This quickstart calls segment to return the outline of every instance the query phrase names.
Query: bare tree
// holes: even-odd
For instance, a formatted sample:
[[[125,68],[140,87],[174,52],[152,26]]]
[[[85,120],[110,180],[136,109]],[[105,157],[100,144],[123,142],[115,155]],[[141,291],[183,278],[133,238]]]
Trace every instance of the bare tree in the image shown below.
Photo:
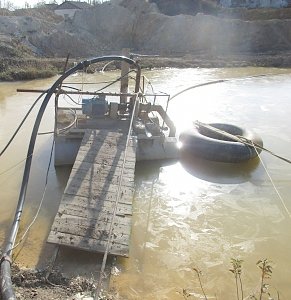
[[[4,1],[0,1],[0,8],[4,8],[9,10],[13,10],[15,8],[12,2],[11,1],[7,1],[3,0]]]
[[[47,3],[44,1],[38,1],[36,5],[33,7],[40,7],[45,5]]]

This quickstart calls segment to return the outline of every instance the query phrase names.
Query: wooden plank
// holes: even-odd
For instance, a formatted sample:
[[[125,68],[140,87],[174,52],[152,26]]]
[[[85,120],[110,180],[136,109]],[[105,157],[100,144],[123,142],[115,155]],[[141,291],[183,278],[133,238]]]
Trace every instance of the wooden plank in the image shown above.
[[[98,143],[89,142],[85,144],[82,144],[81,142],[81,151],[91,151],[98,152],[101,150],[105,149],[114,151],[116,151],[112,153],[120,152],[124,152],[125,150],[125,144],[122,142],[115,142],[104,140],[103,140]],[[126,152],[128,157],[132,157],[135,153],[133,150],[132,145],[126,149]]]
[[[111,201],[105,200],[101,198],[97,199],[89,199],[85,197],[82,197],[70,195],[65,194],[67,195],[64,195],[63,199],[59,207],[59,211],[60,211],[65,208],[71,207],[72,209],[76,208],[81,209],[85,209],[89,210],[94,209],[98,209],[108,210],[112,211],[112,210],[115,206],[115,201]],[[118,202],[117,207],[120,211],[124,212],[124,214],[131,214],[132,208],[131,201],[129,202]],[[114,194],[115,198],[116,200],[116,194],[115,196]]]
[[[91,234],[90,238],[86,237],[87,236],[78,235],[78,232],[73,232],[67,228],[63,227],[59,231],[55,233],[51,232],[49,237],[50,241],[54,240],[63,244],[64,244],[64,239],[68,241],[69,239],[69,246],[74,247],[74,246],[78,247],[80,243],[84,243],[85,240],[87,245],[89,243],[94,243],[94,247],[98,247],[99,248],[100,246],[105,248],[107,244],[108,232],[104,239],[102,234],[97,234],[95,235],[91,233]],[[120,246],[125,250],[127,246],[128,248],[128,242],[129,238],[127,235],[127,239],[123,236],[119,235],[119,236],[115,235],[113,240],[110,246],[111,249],[118,245]],[[100,249],[96,249],[88,248],[85,250],[95,251]],[[64,232],[62,232],[62,230],[66,231],[66,230],[70,231],[68,233]],[[126,253],[125,252],[124,250],[122,254]],[[79,244],[76,243],[78,242]]]
[[[54,223],[52,227],[52,228],[55,232],[58,228],[58,226],[65,224],[69,224],[73,227],[75,227],[84,226],[90,228],[92,227],[97,228],[97,226],[99,230],[109,230],[110,225],[112,221],[112,215],[113,214],[109,215],[104,214],[100,216],[96,216],[93,218],[87,219],[89,218],[83,218],[78,216],[74,216],[60,213],[56,215]],[[113,226],[117,228],[114,229],[117,230],[121,231],[125,234],[126,234],[125,229],[126,231],[131,221],[131,217],[124,217],[116,216],[116,217],[113,222]]]
[[[70,177],[73,179],[77,179],[91,180],[95,181],[99,179],[106,178],[120,178],[120,176],[123,175],[124,179],[129,180],[133,183],[134,181],[134,175],[132,171],[126,170],[121,174],[121,169],[116,170],[106,169],[108,170],[101,169],[97,167],[94,163],[90,169],[81,168],[77,169],[73,168],[71,171],[71,173]]]
[[[81,183],[83,187],[87,187],[96,190],[101,187],[102,187],[103,190],[105,187],[109,187],[111,185],[115,186],[119,186],[121,180],[122,187],[126,187],[130,188],[133,186],[134,180],[123,177],[124,178],[120,179],[120,176],[106,176],[102,178],[101,176],[96,176],[92,175],[92,178],[84,177],[77,175],[73,177],[71,177],[68,181],[68,185],[73,186],[77,186]]]
[[[105,248],[108,241],[109,231],[111,225],[111,221],[109,217],[104,215],[102,216],[101,220],[89,219],[85,218],[83,219],[66,215],[56,217],[47,241],[50,243],[54,243],[85,250],[100,252]],[[129,236],[128,230],[130,222],[131,221],[127,218],[116,217],[114,221],[112,234],[113,236],[111,249],[114,249],[109,253],[124,256],[128,252]],[[123,245],[121,253],[118,245]],[[91,248],[85,248],[89,246]],[[127,252],[125,251],[127,246]]]
[[[101,212],[106,213],[107,215],[111,213],[114,208],[114,206],[111,201],[111,206],[106,203],[109,201],[105,201],[105,205],[98,205],[96,208],[91,206],[87,207],[71,204],[66,204],[62,202],[59,208],[59,214],[68,214],[72,216],[79,216],[83,218],[91,218],[95,216],[100,215]],[[118,205],[116,209],[116,215],[121,217],[130,216],[132,215],[131,207],[128,207],[128,205]]]
[[[72,172],[81,172],[85,173],[86,172],[90,172],[91,174],[100,173],[113,173],[116,175],[120,175],[122,172],[122,168],[116,165],[115,165],[113,169],[112,165],[103,165],[99,163],[91,164],[93,163],[75,161],[75,163],[73,167],[72,168]],[[128,167],[123,169],[123,174],[126,174],[127,176],[131,176],[131,178],[134,178],[134,173],[131,167],[131,163],[130,165],[124,164]]]
[[[99,179],[101,180],[104,178],[114,178],[119,179],[121,175],[123,176],[123,180],[134,182],[134,175],[132,171],[133,170],[126,170],[121,174],[121,169],[120,167],[118,170],[114,169],[109,169],[108,167],[105,171],[103,168],[98,167],[98,165],[92,163],[92,167],[88,168],[80,167],[82,168],[72,168],[70,178],[73,179],[91,180],[95,181]]]
[[[91,197],[86,197],[75,195],[71,195],[67,193],[63,195],[62,202],[60,202],[64,204],[68,203],[78,205],[81,207],[89,207],[94,206],[94,207],[98,206],[100,201],[104,203],[106,203],[105,202],[114,204],[116,201],[117,195],[114,193],[107,193],[106,198],[101,195],[103,194],[94,195]],[[128,199],[123,199],[123,201],[118,201],[118,205],[124,204],[131,207],[132,201],[131,197]]]
[[[91,152],[91,153],[85,150],[81,149],[77,158],[78,161],[90,162],[91,163],[99,163],[97,162],[108,159],[112,160],[110,161],[111,163],[118,162],[122,162],[123,164],[123,160],[125,152],[123,151],[115,151],[114,156],[112,155],[108,155],[108,152],[112,150],[108,149],[105,149],[101,151],[97,152]],[[129,165],[129,162],[135,162],[135,155],[128,155],[126,160],[125,163]]]
[[[48,238],[48,243],[54,243],[89,251],[104,252],[108,241],[109,231],[112,223],[113,234],[110,249],[110,254],[127,256],[129,251],[129,240],[131,228],[132,201],[134,189],[135,147],[135,142],[131,141],[124,160],[126,141],[126,137],[123,133],[104,130],[86,130],[83,139],[60,205]],[[116,214],[113,221],[113,213],[116,205]],[[116,199],[119,191],[120,199]],[[120,182],[121,173],[123,177]]]
[[[108,193],[112,194],[113,193],[117,195],[119,189],[118,185],[111,184],[107,182],[104,182],[103,185],[99,184],[95,184],[91,185],[87,183],[89,182],[84,181],[84,185],[76,184],[68,182],[68,184],[66,190],[66,194],[70,194],[75,195],[86,197],[91,197],[95,196],[106,197]],[[121,187],[120,190],[120,196],[122,201],[127,198],[132,198],[133,194],[133,187],[127,186],[125,187]]]
[[[75,228],[71,228],[69,224],[63,224],[58,227],[58,230],[53,233],[53,231],[50,232],[52,233],[50,237],[51,240],[55,239],[59,240],[61,236],[68,235],[78,237],[78,240],[84,239],[89,240],[95,240],[101,242],[98,244],[102,244],[105,245],[108,241],[109,233],[108,231],[94,230],[88,230],[88,228],[82,227]],[[129,235],[126,235],[120,232],[115,233],[114,231],[113,234],[113,238],[114,244],[118,244],[126,246],[128,245]],[[90,231],[90,238],[88,238],[88,231]]]
[[[114,136],[99,135],[94,137],[92,136],[87,136],[89,135],[84,136],[81,142],[81,146],[87,148],[87,147],[95,149],[103,145],[107,147],[116,148],[116,146],[120,146],[120,149],[125,149],[126,143],[127,140],[125,139],[123,133],[118,136],[114,135]],[[130,139],[128,142],[129,147],[131,147],[135,145],[136,144],[136,140]],[[130,148],[127,149],[130,150]]]
[[[115,166],[122,167],[124,163],[123,161],[123,157],[124,156],[119,153],[118,155],[110,156],[106,152],[102,153],[92,153],[80,150],[79,151],[78,155],[76,158],[77,161],[83,162],[96,163],[102,165],[111,165],[113,164]],[[134,168],[135,162],[135,157],[130,157],[125,161],[126,166],[129,166],[129,168],[132,164]]]
[[[61,233],[55,234],[52,231],[49,236],[49,238],[48,242],[74,248],[79,250],[83,250],[87,251],[104,253],[106,250],[107,243],[103,241],[86,238],[79,237]],[[107,254],[128,257],[128,247],[129,246],[116,243],[113,242],[109,248],[109,253]]]
[[[89,142],[94,141],[94,143],[97,143],[104,140],[105,138],[110,139],[111,139],[112,143],[121,143],[125,144],[126,142],[126,138],[127,137],[123,138],[125,136],[123,132],[119,132],[107,130],[90,130],[90,128],[88,132],[88,130],[85,130],[85,134],[83,139],[82,142],[83,144],[87,144]],[[134,143],[133,139],[130,139],[130,143]],[[128,144],[131,146],[132,146],[132,144]],[[122,141],[121,139],[122,137]]]
[[[62,217],[58,217],[53,227],[52,226],[52,231],[56,232],[71,233],[72,235],[76,235],[86,237],[88,237],[88,232],[90,232],[90,238],[94,239],[99,238],[105,240],[109,239],[108,238],[111,222],[110,218],[106,218],[109,220],[107,222],[101,223],[104,221],[97,221],[93,222],[75,217],[70,216],[66,217],[63,215]],[[129,233],[125,232],[130,221],[129,218],[117,218],[117,221],[114,220],[113,229],[113,237],[120,236],[120,237],[124,236],[125,238],[129,236]],[[122,219],[124,223],[118,223]],[[105,224],[107,226],[102,226]]]
[[[101,159],[100,161],[96,162],[95,163],[97,168],[104,169],[102,170],[112,169],[112,163],[105,159],[103,160]],[[77,157],[73,167],[73,169],[77,169],[82,167],[85,168],[92,164],[92,162],[80,161]],[[125,166],[125,170],[132,171],[134,171],[135,167],[135,163],[129,162],[131,163],[126,162]],[[123,165],[123,163],[119,164],[115,164],[114,169],[115,170],[122,169]]]

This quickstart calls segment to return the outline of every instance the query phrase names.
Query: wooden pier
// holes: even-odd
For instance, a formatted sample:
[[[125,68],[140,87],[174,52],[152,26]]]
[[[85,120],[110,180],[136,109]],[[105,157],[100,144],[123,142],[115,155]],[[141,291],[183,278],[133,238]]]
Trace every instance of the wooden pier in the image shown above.
[[[58,210],[47,241],[51,243],[83,250],[94,252],[105,253],[111,226],[112,228],[112,235],[108,254],[123,256],[128,256],[129,250],[129,243],[131,227],[132,203],[134,189],[135,147],[134,143],[130,140],[126,150],[127,133],[118,132],[107,130],[98,130],[86,129],[85,133]]]

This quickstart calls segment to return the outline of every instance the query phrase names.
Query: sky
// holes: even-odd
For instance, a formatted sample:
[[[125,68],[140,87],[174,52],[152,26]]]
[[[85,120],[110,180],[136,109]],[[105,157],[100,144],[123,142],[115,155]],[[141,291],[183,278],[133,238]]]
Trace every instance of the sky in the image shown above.
[[[37,3],[41,3],[45,2],[46,3],[51,3],[55,1],[51,0],[0,0],[0,8],[5,7],[3,8],[7,8],[7,3],[12,3],[14,8],[24,8],[26,2],[31,6],[29,7],[34,7]],[[56,0],[55,2],[59,4],[60,4],[65,0]],[[100,2],[104,2],[107,0],[102,0],[104,1],[98,1]],[[80,1],[84,1],[86,0],[82,0]]]
[[[28,4],[32,7],[38,3],[40,2],[44,2],[49,3],[53,1],[47,0],[48,1],[36,0],[0,0],[2,7],[5,7],[5,5],[7,2],[11,2],[15,8],[24,8],[25,4],[25,2],[30,3]],[[60,0],[55,2],[60,3],[62,2]]]

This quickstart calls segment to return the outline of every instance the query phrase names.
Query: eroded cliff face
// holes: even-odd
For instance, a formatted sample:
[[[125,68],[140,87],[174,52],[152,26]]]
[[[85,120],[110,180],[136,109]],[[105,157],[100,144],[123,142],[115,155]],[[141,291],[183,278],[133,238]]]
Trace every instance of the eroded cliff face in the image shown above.
[[[150,3],[155,3],[161,12],[164,14],[171,16],[182,14],[187,15],[195,15],[200,12],[208,13],[212,13],[216,6],[216,0],[178,0],[180,1],[172,0],[149,0]]]
[[[94,35],[105,45],[110,45],[110,49],[119,49],[124,46],[138,51],[162,54],[188,53],[201,53],[206,52],[213,55],[245,53],[256,53],[291,50],[291,19],[287,19],[283,20],[279,19],[252,21],[248,21],[201,14],[193,16],[187,15],[168,16],[160,13],[155,5],[143,1],[135,0],[124,0],[118,5],[107,5],[101,6],[93,10],[89,14],[84,11],[79,12],[74,19],[72,25],[76,28],[82,28]],[[84,27],[84,19],[86,19],[86,26]]]
[[[161,54],[204,53],[212,55],[247,53],[261,53],[291,50],[291,19],[278,19],[255,21],[248,21],[201,14],[169,16],[160,13],[155,4],[140,0],[123,0],[115,3],[107,2],[87,10],[78,11],[73,20],[59,22],[48,20],[44,20],[39,16],[0,16],[0,42],[4,43],[8,39],[17,41],[37,54],[46,56],[63,57],[69,53],[74,57],[81,57],[119,52],[124,46],[139,52]]]
[[[172,17],[155,14],[151,14],[140,18],[135,32],[136,39],[134,40],[136,49],[169,53],[182,52],[206,52],[213,55],[218,54],[252,53],[287,50],[291,50],[291,20],[246,21],[238,20],[224,19],[214,16],[198,14],[195,16],[189,16],[181,15]]]

